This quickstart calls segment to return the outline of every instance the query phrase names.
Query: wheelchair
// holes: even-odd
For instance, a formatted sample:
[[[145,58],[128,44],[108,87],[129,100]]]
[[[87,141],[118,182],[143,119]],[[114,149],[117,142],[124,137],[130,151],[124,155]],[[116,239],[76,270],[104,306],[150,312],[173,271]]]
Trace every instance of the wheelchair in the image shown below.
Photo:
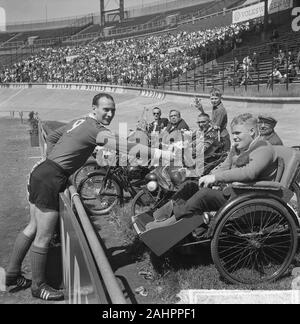
[[[296,148],[287,148],[279,145],[275,148],[278,164],[276,181],[263,181],[252,183],[233,183],[225,188],[223,193],[229,197],[225,206],[215,213],[205,213],[201,216],[197,215],[181,219],[171,225],[147,230],[146,225],[154,220],[153,213],[149,212],[138,215],[132,217],[133,226],[139,237],[157,256],[161,256],[172,248],[186,246],[191,246],[199,244],[210,244],[212,259],[222,278],[233,284],[243,284],[251,287],[262,283],[275,281],[285,273],[293,262],[297,249],[300,224],[299,220],[300,198],[300,151]],[[207,233],[198,239],[192,239],[192,233],[203,224],[207,226]]]

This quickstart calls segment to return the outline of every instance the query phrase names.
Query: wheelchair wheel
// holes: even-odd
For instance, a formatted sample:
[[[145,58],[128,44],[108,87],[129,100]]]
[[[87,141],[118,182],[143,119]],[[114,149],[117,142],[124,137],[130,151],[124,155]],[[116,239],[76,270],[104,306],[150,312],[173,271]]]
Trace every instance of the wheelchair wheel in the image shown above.
[[[131,213],[133,216],[148,212],[153,209],[156,204],[157,204],[159,195],[155,196],[150,191],[146,190],[142,190],[137,193],[137,194],[132,201],[131,208]]]
[[[234,284],[256,285],[265,282],[274,281],[284,274],[290,265],[293,259],[297,249],[297,226],[293,218],[287,209],[281,204],[274,200],[267,200],[258,198],[241,203],[235,207],[221,220],[216,229],[211,246],[212,257],[216,267],[223,278]]]
[[[93,161],[88,161],[84,166],[75,172],[71,179],[72,182],[76,189],[79,185],[82,180],[86,178],[89,173],[96,171],[99,167],[97,163],[98,162],[91,160]]]
[[[119,203],[122,196],[122,191],[117,181],[112,178],[108,178],[105,188],[103,188],[104,182],[103,180],[106,174],[105,172],[98,172],[91,173],[84,179],[80,183],[77,190],[86,209],[90,214],[95,215],[103,215],[108,213]]]

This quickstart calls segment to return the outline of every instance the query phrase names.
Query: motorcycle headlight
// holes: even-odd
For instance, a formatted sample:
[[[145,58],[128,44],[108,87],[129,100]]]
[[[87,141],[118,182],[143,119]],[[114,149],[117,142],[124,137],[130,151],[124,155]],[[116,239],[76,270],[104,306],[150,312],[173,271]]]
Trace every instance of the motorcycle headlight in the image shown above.
[[[157,177],[156,174],[152,173],[148,173],[145,177],[145,180],[148,182],[153,181],[157,181]]]
[[[152,192],[156,191],[158,187],[158,183],[155,181],[151,181],[147,183],[147,189],[151,192]]]

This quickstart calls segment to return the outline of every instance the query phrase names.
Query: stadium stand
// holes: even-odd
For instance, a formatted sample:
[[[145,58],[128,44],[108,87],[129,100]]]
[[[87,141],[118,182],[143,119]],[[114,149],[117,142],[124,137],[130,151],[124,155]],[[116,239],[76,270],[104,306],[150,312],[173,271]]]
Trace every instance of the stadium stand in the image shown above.
[[[285,24],[277,26],[279,36],[274,49],[274,44],[271,40],[272,30],[267,33],[266,40],[262,40],[261,36],[262,22],[258,21],[249,29],[252,31],[245,36],[241,45],[234,45],[235,49],[222,56],[218,57],[207,65],[198,67],[194,70],[187,73],[172,81],[174,87],[189,89],[195,88],[195,84],[199,85],[203,88],[213,86],[220,86],[226,89],[227,87],[254,86],[258,86],[272,81],[275,83],[287,84],[287,76],[289,74],[288,83],[299,83],[300,61],[300,40],[295,33],[289,31],[289,27]],[[283,59],[281,63],[277,59],[280,48],[286,57],[289,51],[291,51],[292,59]],[[281,81],[273,79],[270,75],[277,67],[282,76]],[[252,61],[247,69],[243,61],[248,55]],[[255,52],[258,57],[253,63],[253,55]],[[171,86],[169,81],[165,86]],[[249,75],[245,74],[249,69]]]
[[[47,48],[25,60],[2,72],[1,77],[1,82],[106,82],[122,84],[149,85],[158,85],[173,77],[192,69],[201,63],[201,55],[205,50],[207,60],[219,49],[224,48],[230,50],[233,38],[241,35],[249,29],[249,23],[238,25],[234,25],[196,33],[181,32],[174,34],[153,35],[139,39],[133,38],[100,42],[78,47],[69,47]]]

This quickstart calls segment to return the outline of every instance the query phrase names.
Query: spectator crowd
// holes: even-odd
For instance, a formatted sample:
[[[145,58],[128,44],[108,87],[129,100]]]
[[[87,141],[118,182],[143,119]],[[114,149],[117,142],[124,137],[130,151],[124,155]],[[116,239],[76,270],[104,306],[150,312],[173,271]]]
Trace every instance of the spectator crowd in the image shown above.
[[[106,82],[116,84],[131,84],[143,86],[160,84],[192,69],[231,50],[235,45],[237,40],[241,40],[243,34],[251,29],[248,22],[204,31],[190,32],[183,31],[175,34],[171,33],[139,38],[132,38],[95,43],[73,47],[44,48],[38,53],[10,67],[0,71],[0,83],[12,82]]]

